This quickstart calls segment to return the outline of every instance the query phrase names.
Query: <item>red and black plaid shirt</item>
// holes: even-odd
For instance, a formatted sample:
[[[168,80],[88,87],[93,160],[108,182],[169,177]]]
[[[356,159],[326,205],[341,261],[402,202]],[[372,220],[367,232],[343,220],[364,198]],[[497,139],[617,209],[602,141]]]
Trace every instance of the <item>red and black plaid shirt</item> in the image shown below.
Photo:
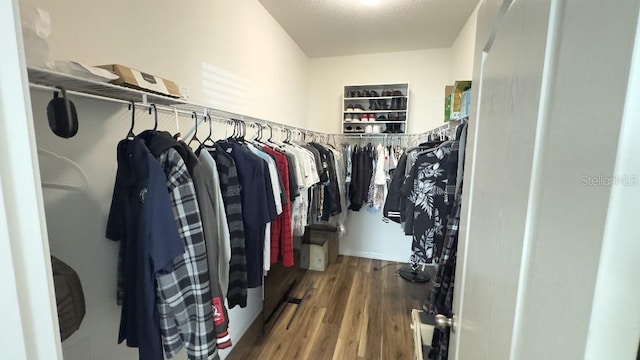
[[[282,262],[284,267],[290,267],[294,265],[292,225],[292,218],[291,203],[286,196],[282,198],[288,200],[282,205],[283,211],[271,224],[271,263],[277,263],[280,254],[282,256]],[[284,186],[283,193],[289,194],[289,184],[288,161],[287,157],[283,154],[265,146],[261,149],[274,157]]]

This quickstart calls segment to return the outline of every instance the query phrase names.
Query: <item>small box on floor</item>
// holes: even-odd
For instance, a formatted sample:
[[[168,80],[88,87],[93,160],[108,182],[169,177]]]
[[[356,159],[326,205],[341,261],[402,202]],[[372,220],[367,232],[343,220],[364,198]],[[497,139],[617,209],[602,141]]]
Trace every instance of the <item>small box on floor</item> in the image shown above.
[[[328,241],[324,241],[318,244],[310,243],[303,243],[302,247],[300,265],[301,268],[306,269],[317,271],[325,271],[328,265],[329,254],[328,249]]]
[[[337,228],[331,225],[326,225],[314,224],[306,227],[303,239],[303,243],[321,244],[326,241],[328,244],[328,263],[337,263],[339,252],[339,238]]]

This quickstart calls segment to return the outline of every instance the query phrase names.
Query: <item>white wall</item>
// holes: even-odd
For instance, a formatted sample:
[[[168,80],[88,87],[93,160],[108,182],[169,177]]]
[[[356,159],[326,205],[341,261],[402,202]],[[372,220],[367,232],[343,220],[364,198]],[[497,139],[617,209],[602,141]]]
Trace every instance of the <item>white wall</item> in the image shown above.
[[[309,128],[330,133],[341,132],[342,100],[343,85],[358,84],[410,82],[410,106],[409,133],[420,133],[443,125],[444,97],[444,87],[458,80],[468,80],[472,78],[478,8],[476,8],[456,39],[451,49],[439,49],[338,57],[311,59],[309,83]],[[381,212],[370,212],[364,209],[359,212],[350,211],[346,221],[347,232],[341,239],[340,254],[394,261],[408,261],[410,255],[411,237],[405,236],[399,225],[393,222],[387,223],[383,222]]]
[[[191,101],[268,120],[306,127],[308,59],[288,35],[256,0],[228,1],[196,1],[188,6],[174,1],[125,1],[95,2],[88,6],[81,0],[68,0],[52,3],[45,0],[36,0],[36,4],[50,11],[53,27],[50,46],[53,59],[69,59],[92,64],[120,63],[171,79],[189,88]],[[45,189],[47,223],[52,253],[69,263],[80,274],[87,301],[87,315],[80,330],[63,344],[65,359],[136,359],[137,351],[116,344],[120,310],[115,305],[116,245],[104,237],[106,219],[110,202],[116,166],[115,152],[117,143],[126,133],[129,126],[129,115],[123,106],[100,101],[81,99],[74,100],[80,116],[80,130],[76,137],[66,140],[53,136],[48,128],[44,111],[51,94],[34,91],[33,107],[38,146],[68,157],[79,164],[90,178],[91,186],[87,192],[73,193]],[[231,338],[236,343],[262,309],[261,289],[250,290],[247,309],[234,309],[229,313]],[[209,94],[205,92],[202,76],[204,64],[208,64],[229,80],[230,87],[240,84],[243,89],[236,94]],[[152,125],[151,118],[140,111],[136,122],[138,131]],[[161,128],[175,132],[173,116],[161,115]],[[191,127],[191,119],[182,119],[181,126],[183,133]],[[229,90],[219,83],[221,92]],[[47,166],[45,158],[41,167]]]
[[[449,49],[423,50],[363,55],[332,57],[311,59],[310,66],[308,101],[308,119],[310,129],[331,133],[341,133],[343,86],[353,84],[368,84],[409,82],[410,91],[408,128],[410,133],[420,133],[443,124],[444,88],[449,78]]]
[[[154,1],[148,0],[138,1],[116,0],[105,2],[92,2],[90,6],[80,0],[64,0],[53,3],[46,0],[23,0],[48,9],[52,18],[51,58],[55,60],[74,60],[93,65],[119,63],[175,81],[190,88],[191,101],[269,120],[304,126],[306,111],[306,86],[308,59],[304,53],[257,0],[215,1],[195,0],[187,6],[180,2],[165,0]],[[210,64],[236,78],[243,86],[243,101],[238,104],[220,104],[203,91],[203,64]]]
[[[475,49],[475,44],[477,23],[478,11],[480,4],[478,4],[461,30],[456,39],[451,47],[450,52],[449,84],[453,84],[457,80],[472,80],[473,72]]]

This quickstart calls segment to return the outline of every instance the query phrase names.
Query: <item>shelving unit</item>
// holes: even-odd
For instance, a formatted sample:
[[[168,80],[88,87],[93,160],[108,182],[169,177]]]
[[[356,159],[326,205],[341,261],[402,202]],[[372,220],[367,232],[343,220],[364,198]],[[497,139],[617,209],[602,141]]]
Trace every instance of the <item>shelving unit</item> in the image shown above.
[[[406,133],[407,129],[409,102],[409,83],[395,83],[391,84],[344,85],[342,107],[342,130],[344,134],[349,134]],[[361,108],[353,110],[353,106],[357,106]]]

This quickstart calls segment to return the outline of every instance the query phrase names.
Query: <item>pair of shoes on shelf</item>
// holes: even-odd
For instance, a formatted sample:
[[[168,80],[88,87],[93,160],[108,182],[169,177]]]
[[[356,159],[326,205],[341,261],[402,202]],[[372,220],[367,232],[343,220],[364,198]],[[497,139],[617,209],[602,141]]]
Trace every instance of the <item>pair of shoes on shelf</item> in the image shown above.
[[[387,124],[383,133],[404,133],[404,131],[402,129],[402,125],[400,124]]]
[[[363,114],[362,117],[362,121],[366,121],[370,122],[375,121],[375,114]]]
[[[406,110],[407,103],[407,99],[404,97],[394,97],[391,102],[390,110]]]
[[[391,97],[392,96],[404,96],[404,95],[401,90],[395,89],[384,89],[381,96]]]
[[[380,110],[385,110],[389,109],[389,104],[386,99],[370,99],[369,102],[369,110],[375,111]]]
[[[360,104],[347,104],[345,111],[348,112],[361,112],[365,111],[364,107]]]
[[[348,126],[346,126],[344,132],[347,133],[362,133],[364,132],[361,126],[356,126],[354,127],[350,125]]]
[[[389,113],[388,114],[388,120],[391,121],[397,121],[402,122],[406,121],[406,113],[404,112],[391,112]]]
[[[365,128],[365,133],[368,134],[377,134],[381,133],[381,126],[379,125],[367,125]]]
[[[377,91],[373,90],[365,90],[359,91],[351,91],[348,93],[348,97],[378,97],[380,96]]]

